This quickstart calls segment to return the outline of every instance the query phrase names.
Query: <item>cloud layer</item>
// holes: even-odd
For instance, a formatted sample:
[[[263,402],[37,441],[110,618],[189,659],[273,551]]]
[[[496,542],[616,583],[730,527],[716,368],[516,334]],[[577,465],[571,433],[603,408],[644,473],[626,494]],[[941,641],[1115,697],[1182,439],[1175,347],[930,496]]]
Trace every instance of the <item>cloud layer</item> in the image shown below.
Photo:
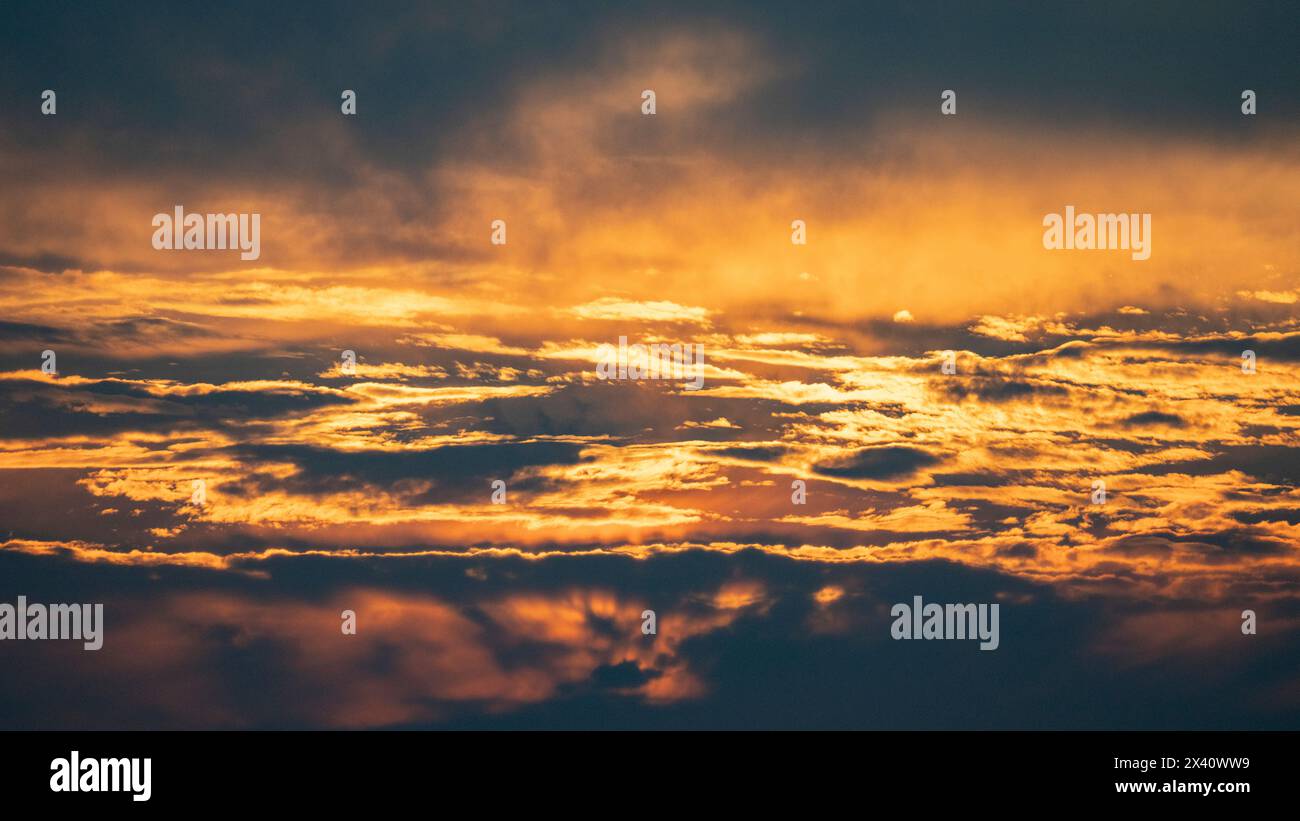
[[[1158,22],[1161,53],[1189,53],[1174,77],[1134,47],[1096,64],[1084,38],[1029,10],[942,25],[909,11],[837,9],[788,20],[780,9],[750,4],[662,16],[594,9],[589,16],[412,11],[368,22],[328,7],[306,26],[271,10],[252,40],[217,25],[181,54],[135,13],[114,14],[112,56],[36,10],[6,10],[16,27],[43,31],[63,61],[18,41],[0,57],[8,110],[24,112],[0,145],[0,596],[107,603],[106,649],[93,655],[39,642],[0,646],[34,675],[0,684],[3,727],[265,727],[276,726],[1299,727],[1300,545],[1300,261],[1295,90],[1276,86],[1297,59],[1266,5],[1248,22],[1183,12]],[[889,606],[921,593],[931,600],[1001,602],[1005,633],[999,651],[888,640]],[[263,256],[152,250],[150,217],[179,203],[191,211],[261,212]],[[1153,214],[1153,256],[1043,250],[1041,217],[1064,208]],[[705,381],[599,379],[596,351],[619,342],[703,345]],[[1254,31],[1251,49],[1228,44],[1217,63],[1197,59],[1195,22]],[[1002,43],[1002,63],[953,44],[956,31]],[[59,88],[59,114],[38,116],[39,89]],[[1260,115],[1239,115],[1242,87],[1260,89]],[[958,88],[958,117],[939,115],[939,90]],[[358,116],[339,114],[340,89],[358,90]],[[358,612],[358,636],[339,633],[343,609]],[[1259,613],[1259,635],[1241,635],[1244,609]],[[507,221],[507,244],[491,244],[492,220]],[[658,634],[642,635],[643,610],[657,612]],[[1099,16],[1093,35],[1127,43]],[[653,118],[639,111],[645,88],[658,96]],[[791,243],[792,221],[806,222],[808,244]],[[842,42],[852,29],[877,47]]]

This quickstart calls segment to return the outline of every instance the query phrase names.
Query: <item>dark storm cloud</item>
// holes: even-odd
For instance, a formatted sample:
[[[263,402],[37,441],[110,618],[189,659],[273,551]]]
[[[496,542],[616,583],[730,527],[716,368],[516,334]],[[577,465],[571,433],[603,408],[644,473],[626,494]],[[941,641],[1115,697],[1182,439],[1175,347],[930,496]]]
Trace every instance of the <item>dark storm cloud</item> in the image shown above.
[[[597,688],[624,689],[633,689],[643,686],[651,680],[661,675],[656,669],[644,670],[631,660],[615,665],[603,665],[595,669],[592,674],[591,683]]]
[[[713,452],[719,455],[751,461],[764,462],[776,462],[790,451],[787,447],[776,445],[761,445],[749,447],[733,447],[723,448]]]
[[[71,338],[67,331],[51,326],[18,322],[0,321],[0,339],[8,341],[29,341],[43,343],[66,342]]]
[[[941,460],[927,451],[907,446],[886,446],[862,449],[840,459],[814,465],[814,471],[823,475],[854,479],[890,479],[904,477],[924,467],[938,464]]]
[[[1145,443],[1131,439],[1122,439],[1091,435],[1085,432],[1077,431],[1062,431],[1060,435],[1065,439],[1081,443],[1085,443],[1091,447],[1095,447],[1102,451],[1111,450],[1132,454],[1148,452],[1158,449],[1159,445]]]
[[[165,655],[148,657],[154,677],[145,695],[125,671],[138,669],[143,649],[124,642],[124,636],[146,636],[167,598],[190,595],[255,596],[278,607],[327,607],[339,591],[380,585],[396,593],[434,598],[468,616],[504,669],[522,671],[556,656],[562,648],[544,641],[525,643],[483,614],[500,596],[571,596],[575,590],[604,590],[620,600],[651,602],[659,614],[660,635],[642,638],[637,620],[612,621],[595,612],[584,615],[594,631],[659,643],[672,617],[710,618],[710,593],[739,578],[762,585],[764,606],[745,608],[724,630],[706,631],[682,640],[672,659],[662,653],[649,662],[597,662],[545,702],[487,710],[474,700],[440,701],[437,727],[848,728],[1291,728],[1300,724],[1296,705],[1263,698],[1224,698],[1224,692],[1281,693],[1300,679],[1300,661],[1285,649],[1297,639],[1295,602],[1276,602],[1266,613],[1278,631],[1243,640],[1235,614],[1216,611],[1191,596],[1155,603],[1148,596],[1119,601],[1107,595],[1067,595],[1043,584],[943,562],[827,566],[744,551],[730,556],[695,551],[643,561],[614,557],[577,557],[560,560],[409,558],[372,559],[278,558],[255,564],[264,578],[184,568],[91,566],[0,551],[0,596],[28,595],[32,601],[104,601],[107,627],[104,649],[92,654],[43,642],[22,642],[3,648],[27,674],[0,678],[0,725],[12,728],[194,727],[199,726],[301,727],[320,723],[309,704],[350,705],[349,676],[314,676],[329,659],[306,657],[277,633],[250,629],[234,614],[190,618],[172,635],[197,653],[182,664]],[[888,607],[916,595],[933,602],[1001,602],[1001,643],[993,653],[963,641],[892,641]],[[708,688],[692,699],[657,704],[644,698],[645,688],[665,676],[674,662],[705,676]],[[356,645],[365,669],[395,676],[400,645]],[[811,595],[829,584],[843,591],[836,601],[820,606]],[[205,693],[196,699],[177,696],[200,681]],[[1186,630],[1200,631],[1204,642],[1179,641]],[[1098,584],[1120,590],[1127,582],[1112,578]],[[1240,578],[1238,596],[1257,582]],[[319,627],[337,633],[337,617]],[[1115,636],[1133,636],[1131,649]]]
[[[1271,509],[1258,511],[1237,511],[1232,514],[1233,518],[1245,524],[1258,524],[1264,522],[1285,522],[1292,525],[1300,524],[1300,509]]]
[[[23,145],[44,146],[52,137],[36,113],[42,88],[58,90],[61,127],[93,134],[98,158],[120,172],[168,164],[177,169],[217,171],[254,180],[265,174],[347,188],[357,167],[341,144],[354,139],[369,163],[407,168],[450,153],[507,158],[527,153],[528,143],[497,136],[473,145],[451,143],[458,123],[493,124],[524,82],[546,72],[578,74],[605,59],[618,38],[651,38],[663,31],[739,30],[756,39],[780,73],[776,80],[735,102],[701,138],[741,151],[757,138],[777,145],[811,132],[857,138],[884,112],[935,110],[941,88],[959,88],[963,122],[1019,119],[1052,124],[1121,123],[1138,130],[1240,126],[1239,93],[1252,87],[1271,120],[1300,120],[1299,89],[1283,79],[1300,75],[1294,44],[1299,27],[1291,4],[1260,2],[1241,8],[1215,3],[1105,3],[1063,7],[1018,3],[973,6],[954,3],[826,3],[797,9],[781,3],[483,4],[404,4],[377,11],[342,1],[298,7],[248,1],[208,6],[144,3],[107,7],[9,3],[0,8],[0,102],[10,114],[5,130]],[[340,130],[339,92],[357,89],[361,116]],[[433,203],[410,203],[423,212]]]
[[[1138,468],[1133,472],[1152,475],[1185,474],[1193,476],[1213,475],[1235,470],[1251,475],[1262,481],[1294,487],[1300,480],[1300,447],[1293,447],[1277,445],[1224,446],[1221,452],[1209,459],[1166,463]]]
[[[238,430],[250,424],[355,401],[348,398],[325,393],[288,391],[220,390],[192,394],[152,395],[143,385],[114,381],[64,387],[57,383],[15,379],[6,381],[0,394],[0,419],[4,419],[6,436],[17,439],[78,435],[106,435],[128,431],[183,433],[197,433],[203,430]],[[112,400],[114,407],[110,413],[103,408],[104,400]]]
[[[0,17],[3,102],[8,110],[20,111],[46,87],[58,90],[60,122],[77,132],[93,131],[95,156],[115,173],[139,172],[165,165],[190,177],[207,172],[252,181],[267,176],[345,190],[365,163],[412,169],[452,150],[446,143],[459,130],[451,124],[492,121],[516,92],[516,85],[545,69],[582,70],[587,57],[600,49],[596,30],[612,15],[599,4],[537,10],[518,4],[487,4],[472,9],[449,4],[394,4],[381,12],[340,2],[293,8],[238,1],[218,8],[160,3],[111,8],[4,5]],[[28,146],[40,146],[52,138],[39,121],[24,117],[13,121],[12,136]],[[342,129],[338,115],[342,89],[357,90],[361,115]],[[523,145],[456,145],[455,151],[504,156]],[[440,205],[419,194],[406,208],[424,213]],[[187,192],[200,196],[203,187],[197,181]]]
[[[1286,556],[1292,548],[1287,542],[1269,533],[1243,528],[1201,533],[1179,534],[1155,531],[1137,537],[1123,537],[1107,547],[1106,551],[1128,556],[1168,556],[1176,549],[1197,554],[1200,561],[1211,563],[1235,564],[1243,557]]]
[[[97,270],[100,266],[77,258],[53,253],[46,253],[31,255],[24,255],[16,254],[0,249],[0,266],[5,266],[30,269],[46,273],[58,274],[70,270]]]
[[[935,390],[954,402],[969,398],[975,398],[983,402],[999,402],[1022,401],[1034,398],[1068,396],[1069,392],[1065,387],[1054,383],[1002,377],[973,376],[975,377],[952,377],[938,381],[934,386]]]
[[[563,442],[523,442],[444,446],[416,451],[340,451],[303,445],[251,445],[234,447],[229,451],[242,461],[252,464],[288,462],[298,467],[299,473],[286,479],[263,476],[250,478],[258,487],[283,486],[299,491],[329,491],[355,488],[358,482],[382,487],[409,480],[434,481],[442,491],[456,491],[465,498],[483,498],[488,478],[507,480],[520,469],[550,465],[575,465],[581,462],[581,445]],[[512,483],[517,489],[527,489],[527,483]]]
[[[1182,417],[1176,414],[1157,411],[1148,411],[1126,417],[1121,423],[1126,427],[1136,427],[1156,425],[1184,428],[1187,423]]]
[[[1143,341],[1132,343],[1131,347],[1165,350],[1178,354],[1196,354],[1222,357],[1226,363],[1239,364],[1243,351],[1249,349],[1255,352],[1260,363],[1273,359],[1289,362],[1300,362],[1300,334],[1284,334],[1278,338],[1263,338],[1252,336],[1218,339],[1192,339],[1172,341]]]
[[[101,323],[87,334],[88,338],[99,340],[111,339],[126,343],[140,342],[161,339],[182,339],[215,338],[224,337],[223,333],[215,329],[198,323],[182,321],[160,316],[139,316]]]
[[[96,413],[91,408],[94,397],[88,392],[51,389],[46,384],[11,380],[0,391],[0,418],[6,437],[16,440],[39,439],[56,436],[97,435],[106,436],[125,431],[152,430],[160,427],[160,420],[168,416],[174,417],[161,425],[175,430],[196,430],[200,427],[193,420],[182,418],[185,412],[180,406],[171,406],[151,400],[149,405],[142,403],[139,411],[120,408],[114,413]]]
[[[853,339],[858,336],[864,349],[887,351],[892,354],[919,357],[936,350],[970,350],[983,356],[997,357],[1037,352],[1044,346],[1036,339],[1022,342],[998,339],[971,333],[966,322],[948,325],[919,322],[902,323],[882,318],[848,321],[839,321],[818,317],[788,316],[781,319],[796,327],[805,327],[841,338]],[[919,371],[927,371],[932,367],[927,363],[914,366]]]

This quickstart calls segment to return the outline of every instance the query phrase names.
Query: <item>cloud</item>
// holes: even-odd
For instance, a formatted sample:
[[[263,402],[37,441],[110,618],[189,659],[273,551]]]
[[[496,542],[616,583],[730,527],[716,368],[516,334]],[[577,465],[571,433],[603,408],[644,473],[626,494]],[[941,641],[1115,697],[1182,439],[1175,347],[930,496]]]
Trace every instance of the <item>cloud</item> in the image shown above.
[[[1176,414],[1154,411],[1147,411],[1127,417],[1123,423],[1128,426],[1163,426],[1181,428],[1187,425],[1186,420]]]
[[[1150,49],[1097,57],[1087,43],[1115,42],[1127,17],[1020,8],[963,10],[925,21],[899,5],[789,15],[763,4],[726,14],[670,0],[654,14],[614,5],[580,15],[410,8],[379,17],[329,3],[309,18],[238,2],[214,10],[14,10],[0,69],[17,87],[45,88],[51,64],[73,77],[55,118],[17,118],[0,138],[0,576],[0,588],[104,599],[119,630],[99,663],[24,642],[23,676],[0,682],[5,726],[483,726],[1072,727],[1298,726],[1296,680],[1300,323],[1294,314],[1299,170],[1292,89],[1269,89],[1268,116],[1246,123],[1219,67],[1253,77],[1286,76],[1295,52],[1276,8],[1245,15],[1201,7],[1151,26]],[[900,647],[881,628],[890,604],[933,589],[1016,608],[999,656],[971,665],[960,647]],[[249,265],[226,253],[152,251],[150,217],[175,206],[263,214],[264,257]],[[1153,257],[1045,251],[1040,220],[1069,203],[1090,211],[1149,210]],[[704,386],[597,378],[595,351],[619,338],[704,346]],[[935,94],[955,71],[978,89],[940,129]],[[1272,625],[1246,645],[1228,615],[1253,604]],[[356,641],[337,632],[339,609],[364,611]],[[359,90],[358,117],[338,114],[340,87]],[[1178,81],[1218,54],[1208,87]],[[952,32],[1003,48],[952,50]],[[657,637],[639,632],[644,608],[659,613]],[[1026,89],[1019,78],[1047,73],[1052,89]],[[508,243],[490,243],[494,219],[508,222]],[[792,220],[806,221],[808,244],[791,243]],[[644,89],[656,91],[657,113],[640,113]],[[41,371],[44,350],[57,352],[57,374]],[[1092,504],[1093,481],[1106,482],[1106,505]],[[807,694],[786,699],[792,669]],[[204,31],[181,43],[157,30]],[[1187,669],[1223,677],[1204,687]],[[1173,666],[1157,670],[1132,645]]]
[[[939,464],[941,460],[925,450],[904,446],[886,446],[855,451],[831,461],[815,465],[813,470],[822,475],[853,479],[879,479],[884,480],[901,478],[912,474],[921,468]]]

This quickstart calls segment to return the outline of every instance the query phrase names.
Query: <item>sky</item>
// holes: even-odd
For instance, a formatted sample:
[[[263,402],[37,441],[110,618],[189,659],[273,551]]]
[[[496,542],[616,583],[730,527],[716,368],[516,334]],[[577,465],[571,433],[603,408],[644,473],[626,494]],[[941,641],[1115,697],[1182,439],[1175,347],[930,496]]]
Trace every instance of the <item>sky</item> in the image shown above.
[[[659,2],[356,6],[5,4],[0,22],[0,601],[103,602],[105,643],[0,640],[0,727],[48,729],[415,728],[1300,729],[1300,139],[1300,19],[1288,3],[1032,4]],[[892,607],[912,600],[999,604],[1000,643],[894,640]],[[154,216],[185,212],[259,214],[261,252],[156,249]],[[1075,212],[1150,215],[1149,253],[1045,248],[1044,217]],[[702,379],[602,379],[600,357],[620,341],[701,346]]]

